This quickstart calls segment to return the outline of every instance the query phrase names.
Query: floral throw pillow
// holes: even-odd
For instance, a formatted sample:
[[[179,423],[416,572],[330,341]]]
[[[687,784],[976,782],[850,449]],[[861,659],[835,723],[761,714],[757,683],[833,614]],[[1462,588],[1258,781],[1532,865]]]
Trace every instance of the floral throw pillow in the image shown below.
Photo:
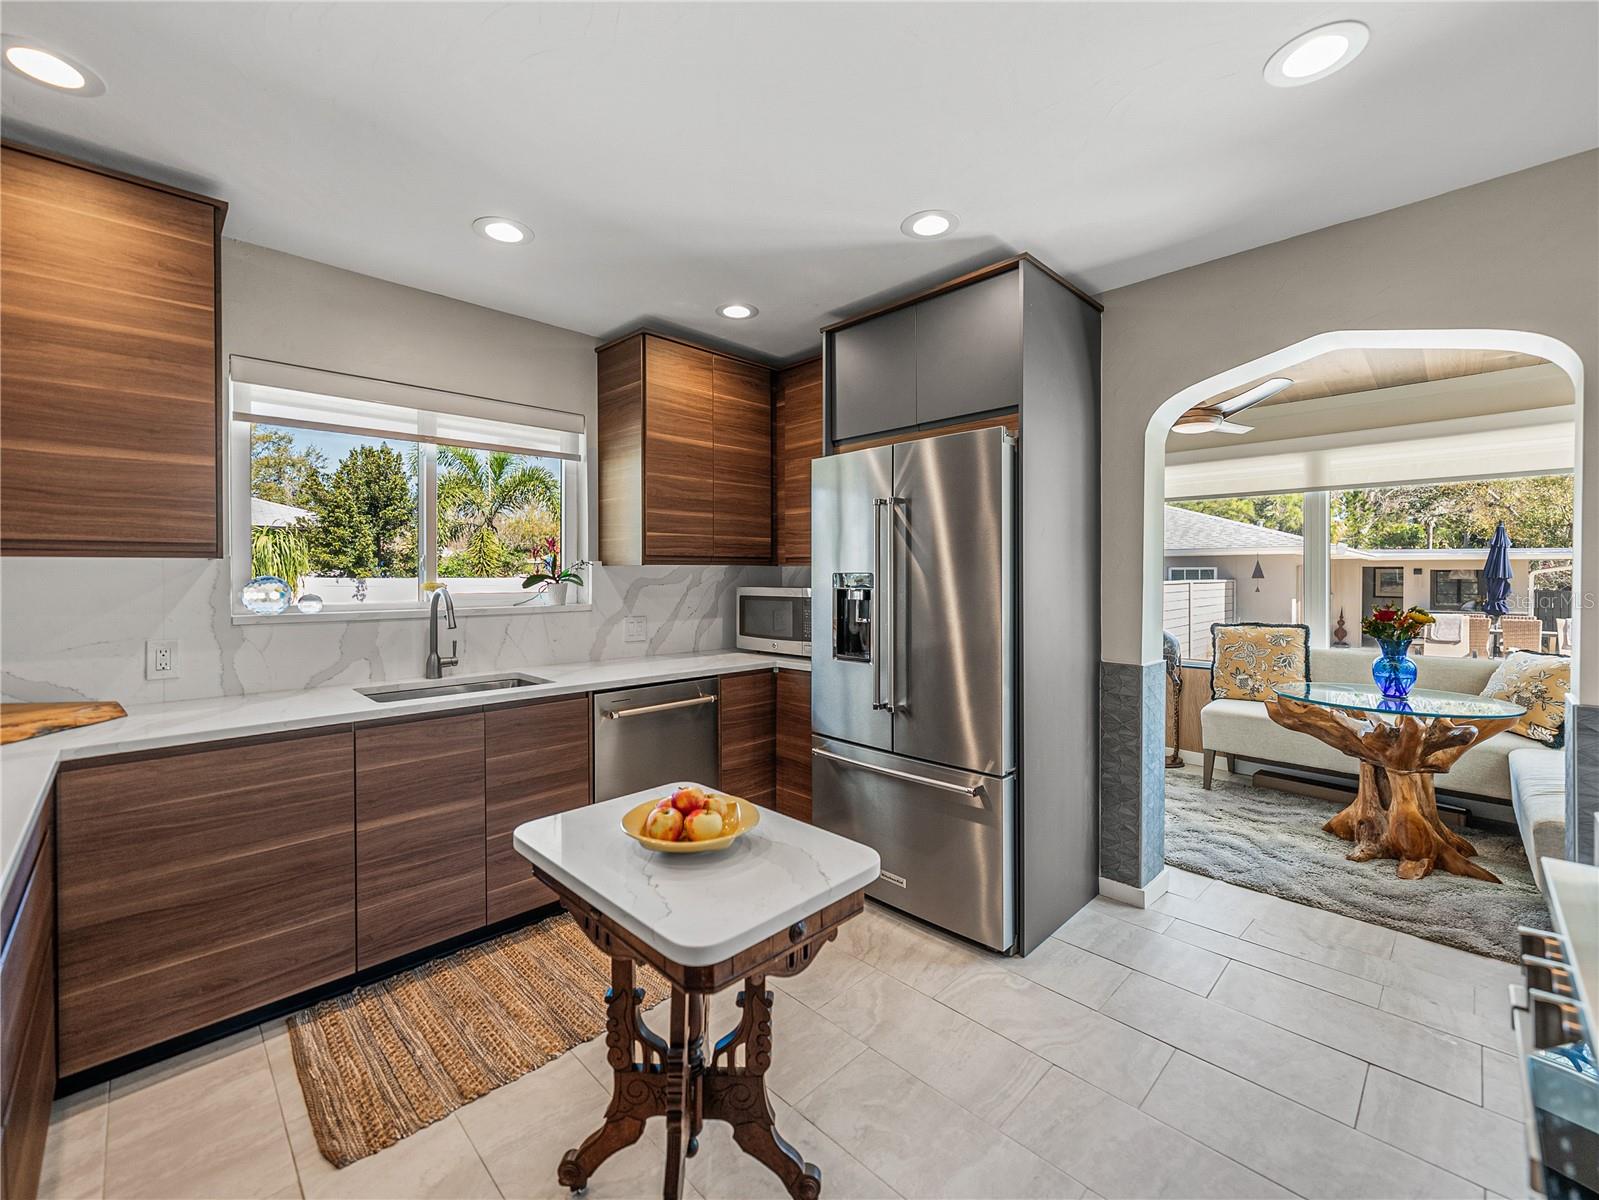
[[[1564,721],[1567,695],[1570,685],[1570,659],[1518,650],[1510,654],[1497,669],[1481,694],[1485,697],[1512,701],[1528,710],[1510,731],[1553,748],[1564,746]]]
[[[1214,699],[1270,700],[1275,698],[1274,686],[1309,682],[1308,626],[1302,625],[1249,624],[1213,624],[1212,628],[1214,659],[1212,674],[1212,694]]]

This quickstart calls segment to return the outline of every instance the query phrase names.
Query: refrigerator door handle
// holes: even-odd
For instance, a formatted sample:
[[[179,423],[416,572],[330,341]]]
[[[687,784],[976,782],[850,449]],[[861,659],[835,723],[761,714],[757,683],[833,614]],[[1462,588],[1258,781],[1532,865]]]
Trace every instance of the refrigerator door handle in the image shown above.
[[[923,786],[976,798],[986,794],[983,785],[968,786],[951,783],[854,759],[819,748],[812,748],[813,755],[863,770]]]
[[[887,639],[883,637],[884,628],[892,622],[892,586],[889,580],[889,571],[885,570],[883,554],[884,540],[882,534],[885,511],[892,520],[892,500],[887,497],[875,497],[873,501],[873,567],[875,574],[877,605],[871,624],[871,652],[873,667],[873,709],[893,711],[893,682],[894,674],[892,661],[893,631],[889,626]],[[885,655],[888,659],[888,675],[889,696],[885,701],[883,685]],[[892,566],[892,541],[890,537],[888,563]]]

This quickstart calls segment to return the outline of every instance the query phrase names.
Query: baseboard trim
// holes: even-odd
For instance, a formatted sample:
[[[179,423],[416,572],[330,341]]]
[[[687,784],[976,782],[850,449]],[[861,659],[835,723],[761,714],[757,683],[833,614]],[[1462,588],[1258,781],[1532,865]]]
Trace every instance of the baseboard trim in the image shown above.
[[[1099,876],[1099,893],[1110,899],[1139,908],[1149,908],[1167,892],[1170,876],[1168,868],[1163,865],[1159,873],[1142,888],[1129,885]]]

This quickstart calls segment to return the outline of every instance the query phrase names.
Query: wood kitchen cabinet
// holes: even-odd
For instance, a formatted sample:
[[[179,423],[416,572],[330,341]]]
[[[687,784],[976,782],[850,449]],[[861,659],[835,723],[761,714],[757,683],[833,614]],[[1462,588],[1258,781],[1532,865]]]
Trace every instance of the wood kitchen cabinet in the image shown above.
[[[776,673],[768,669],[721,676],[718,709],[720,753],[720,790],[767,807],[775,807]]]
[[[783,669],[776,672],[776,755],[775,774],[776,806],[785,815],[808,822],[812,821],[811,756],[811,679],[808,671],[794,669]]]
[[[0,176],[0,549],[5,554],[220,557],[222,550],[221,452],[224,423],[219,345],[219,252],[225,203],[33,149],[6,144]]]
[[[214,744],[201,748],[139,755],[62,769],[57,785],[59,1067],[65,1076],[353,973],[356,965],[354,758],[351,728],[346,726],[313,734]]]
[[[529,863],[514,847],[512,833],[521,823],[591,803],[590,738],[592,716],[588,695],[518,705],[487,708],[484,712],[484,749],[486,795],[487,921],[493,923],[556,901],[556,894],[533,876]]]
[[[482,710],[459,714],[411,719],[359,727],[355,731],[355,858],[357,967],[362,970],[482,926],[486,920],[485,729]]]
[[[776,372],[773,382],[775,429],[776,562],[783,565],[806,565],[810,564],[811,516],[811,462],[822,455],[822,363],[819,357]]]
[[[616,565],[772,561],[772,407],[770,371],[764,366],[657,334],[637,333],[598,348],[598,451],[601,561]]]
[[[21,848],[21,863],[11,893],[5,897],[5,920],[0,925],[5,947],[0,953],[0,1196],[31,1197],[37,1187],[56,1080],[55,900],[54,849],[49,808],[40,818],[42,834]]]

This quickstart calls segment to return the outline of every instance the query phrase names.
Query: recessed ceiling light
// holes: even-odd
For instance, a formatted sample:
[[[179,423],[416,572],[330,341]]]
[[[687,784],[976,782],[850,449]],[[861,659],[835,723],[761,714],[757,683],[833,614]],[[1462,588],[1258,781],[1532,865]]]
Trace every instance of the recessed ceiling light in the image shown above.
[[[757,315],[758,311],[754,306],[742,303],[730,303],[718,307],[717,313],[724,318],[736,320],[742,320],[751,318]]]
[[[1352,20],[1332,23],[1309,31],[1293,39],[1271,56],[1264,68],[1265,80],[1276,87],[1295,87],[1324,78],[1352,62],[1366,47],[1370,34],[1369,28],[1361,22]]]
[[[4,43],[3,60],[8,67],[32,81],[78,95],[97,95],[103,93],[104,85],[92,71],[62,55],[20,38],[5,36]]]
[[[952,213],[942,210],[922,210],[905,218],[900,227],[903,233],[909,236],[921,239],[931,239],[943,236],[953,231],[958,225],[958,218]]]
[[[473,229],[486,239],[505,244],[515,244],[531,240],[533,235],[532,230],[521,223],[506,217],[485,216],[477,219],[473,222]]]

